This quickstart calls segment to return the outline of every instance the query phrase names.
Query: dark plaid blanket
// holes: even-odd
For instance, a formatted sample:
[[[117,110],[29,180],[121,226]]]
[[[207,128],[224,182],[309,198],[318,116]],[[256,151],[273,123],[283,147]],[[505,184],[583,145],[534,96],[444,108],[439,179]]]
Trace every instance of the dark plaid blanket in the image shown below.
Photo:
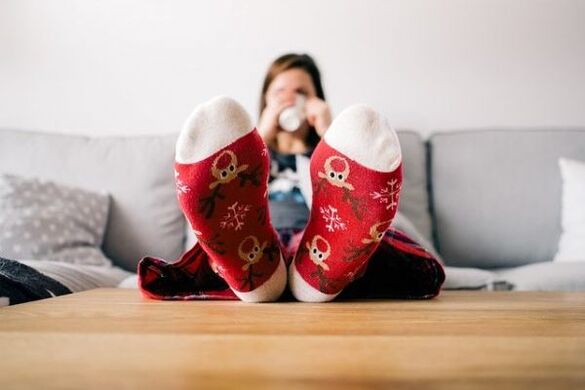
[[[337,299],[361,299],[384,298],[407,299],[429,299],[437,296],[446,277],[441,263],[423,248],[398,230],[389,229],[378,248],[365,267],[354,281],[344,289]],[[203,250],[197,243],[192,249],[187,252],[175,263],[169,263],[162,259],[147,256],[141,260],[138,267],[139,286],[143,295],[149,298],[164,300],[185,300],[208,299],[237,300],[236,296],[229,288],[225,281],[213,272],[208,261],[208,256]],[[282,230],[278,231],[283,244],[287,266],[291,262],[294,253],[299,244],[303,231]],[[286,301],[294,300],[288,288],[279,301]]]

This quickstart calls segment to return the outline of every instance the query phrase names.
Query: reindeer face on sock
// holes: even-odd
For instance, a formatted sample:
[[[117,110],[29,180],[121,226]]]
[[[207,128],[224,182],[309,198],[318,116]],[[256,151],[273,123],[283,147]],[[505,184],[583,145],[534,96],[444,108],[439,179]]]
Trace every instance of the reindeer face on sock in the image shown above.
[[[362,239],[362,243],[367,244],[373,243],[377,243],[381,241],[386,231],[389,227],[391,221],[384,221],[375,224],[370,227],[369,233],[370,237]]]
[[[264,250],[267,245],[266,240],[261,246],[258,240],[255,236],[248,236],[241,242],[238,248],[238,253],[240,258],[247,263],[242,266],[242,270],[247,270],[251,265],[257,263],[262,258]]]
[[[239,173],[247,169],[249,165],[245,164],[238,166],[237,156],[231,150],[225,150],[215,158],[211,168],[211,173],[217,180],[211,183],[209,187],[211,189],[215,188],[217,185],[229,183],[237,177]]]
[[[353,190],[354,188],[351,184],[347,182],[348,177],[350,172],[350,168],[347,160],[341,157],[337,156],[332,156],[327,158],[324,164],[325,173],[321,172],[318,172],[318,176],[327,180],[331,184],[337,187],[344,188],[349,190]]]
[[[325,270],[329,270],[329,268],[325,261],[330,255],[331,251],[331,247],[327,240],[325,240],[321,235],[315,235],[310,244],[307,240],[306,247],[309,251],[309,256],[311,260],[317,265]]]

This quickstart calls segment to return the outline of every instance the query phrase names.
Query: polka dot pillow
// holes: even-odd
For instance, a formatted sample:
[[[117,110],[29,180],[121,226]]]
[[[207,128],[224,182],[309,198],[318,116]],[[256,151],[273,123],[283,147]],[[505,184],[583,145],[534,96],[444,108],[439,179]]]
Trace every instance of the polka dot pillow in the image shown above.
[[[10,175],[0,175],[0,256],[11,259],[22,260],[49,260],[88,265],[107,265],[111,264],[100,249],[104,236],[109,206],[109,196],[104,193],[96,193],[47,181]]]

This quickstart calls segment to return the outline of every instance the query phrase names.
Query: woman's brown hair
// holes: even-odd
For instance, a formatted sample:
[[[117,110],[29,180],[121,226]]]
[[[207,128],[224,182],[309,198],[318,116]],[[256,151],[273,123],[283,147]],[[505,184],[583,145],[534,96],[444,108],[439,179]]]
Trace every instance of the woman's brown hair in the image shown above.
[[[266,106],[266,93],[273,80],[282,72],[292,69],[302,69],[310,76],[316,91],[316,96],[325,101],[325,97],[322,85],[320,72],[315,62],[312,57],[306,54],[300,54],[290,53],[278,57],[269,67],[264,80],[261,92],[259,108],[259,115],[261,115]],[[309,145],[316,146],[320,139],[314,128],[311,127],[309,133],[307,141]]]

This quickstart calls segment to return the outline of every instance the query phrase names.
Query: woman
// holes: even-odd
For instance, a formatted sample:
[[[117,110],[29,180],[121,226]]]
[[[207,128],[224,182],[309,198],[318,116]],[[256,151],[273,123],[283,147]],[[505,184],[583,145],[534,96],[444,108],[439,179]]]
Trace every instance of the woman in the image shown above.
[[[326,102],[319,70],[313,59],[305,54],[286,54],[276,59],[270,66],[264,80],[260,101],[260,118],[258,129],[267,145],[274,151],[281,154],[309,154],[324,135],[332,120],[330,108]],[[307,119],[298,130],[291,132],[283,131],[278,124],[278,115],[287,107],[294,105],[297,94],[303,95],[306,99],[304,107]]]
[[[260,115],[258,131],[269,148],[272,160],[269,204],[273,225],[278,229],[300,229],[305,226],[309,215],[307,203],[302,194],[299,173],[297,169],[297,156],[310,157],[313,150],[325,133],[332,121],[331,109],[326,102],[321,80],[320,72],[315,62],[309,55],[289,53],[278,57],[269,67],[263,83],[260,100]],[[297,130],[290,132],[281,128],[279,124],[279,116],[285,108],[295,105],[298,95],[303,97],[305,119]],[[283,230],[280,234],[287,234]]]

